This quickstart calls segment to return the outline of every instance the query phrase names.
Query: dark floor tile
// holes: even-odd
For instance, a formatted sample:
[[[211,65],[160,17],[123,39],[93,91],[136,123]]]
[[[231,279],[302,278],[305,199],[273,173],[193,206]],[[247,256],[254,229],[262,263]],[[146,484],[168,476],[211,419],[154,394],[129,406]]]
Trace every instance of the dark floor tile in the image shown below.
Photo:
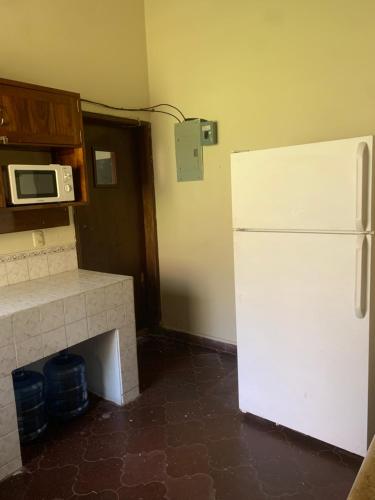
[[[39,462],[39,468],[44,469],[50,469],[55,467],[59,467],[67,465],[79,465],[84,455],[87,445],[86,437],[85,440],[66,439],[66,440],[53,440],[50,445],[46,447],[44,452]]]
[[[192,373],[193,369],[193,363],[190,355],[185,352],[183,356],[177,357],[170,356],[166,357],[164,364],[165,369],[169,372],[183,372],[184,374],[188,373]]]
[[[102,434],[94,436],[88,440],[88,444],[84,456],[85,460],[90,461],[94,461],[114,457],[122,457],[126,448],[126,441],[127,439],[125,433],[116,432],[111,434]]]
[[[107,490],[103,490],[105,491],[98,492],[94,492],[87,495],[82,496],[80,495],[74,495],[67,500],[118,500],[118,495],[115,491]]]
[[[24,500],[26,497],[27,490],[30,483],[33,477],[31,473],[23,472],[14,475],[10,477],[6,480],[0,483],[0,500]]]
[[[166,486],[162,483],[152,483],[133,487],[124,486],[117,491],[119,500],[168,500],[166,494]]]
[[[120,412],[117,408],[115,411],[105,411],[99,414],[93,422],[91,428],[91,432],[94,434],[106,434],[116,432],[127,432],[129,429],[129,425],[128,421],[129,417],[129,412],[124,410]]]
[[[123,474],[121,478],[122,484],[126,486],[134,486],[147,483],[156,482],[162,482],[165,480],[166,468],[166,456],[164,452],[154,451],[149,453],[127,454],[124,458]]]
[[[313,486],[314,489],[337,485],[338,489],[341,490],[343,485],[345,491],[353,483],[356,473],[353,469],[346,466],[341,463],[336,454],[324,452],[326,453],[313,455],[313,454],[302,453],[298,454],[298,465],[301,470],[306,481]]]
[[[219,353],[220,360],[223,367],[227,373],[229,373],[235,370],[237,370],[237,357],[231,354],[221,353]]]
[[[229,439],[223,439],[219,441],[213,441],[208,444],[209,460],[210,466],[215,469],[225,469],[229,467],[234,467],[248,464],[250,456],[247,446],[238,438],[231,438]]]
[[[109,490],[116,491],[121,485],[121,480],[123,461],[118,458],[111,458],[106,460],[101,460],[94,462],[84,462],[80,464],[74,488],[75,494],[83,494],[98,491]]]
[[[187,445],[197,443],[205,443],[207,439],[206,430],[204,425],[202,421],[191,421],[178,424],[171,424],[167,426],[167,442],[169,446],[175,446]]]
[[[238,406],[238,385],[237,376],[234,374],[229,374],[221,378],[216,384],[212,386],[211,395],[215,396],[215,395],[223,398],[227,398],[231,397],[235,398],[236,406]]]
[[[280,459],[271,458],[267,461],[257,465],[256,468],[259,480],[262,485],[262,489],[266,494],[274,496],[291,495],[296,494],[301,491],[307,490],[308,493],[311,489],[310,486],[304,479],[304,475],[296,462],[289,458],[284,457]]]
[[[208,474],[208,456],[207,447],[202,444],[194,444],[192,445],[177,447],[168,447],[166,451],[167,457],[167,474],[171,477],[181,477],[186,475],[190,476],[194,474],[201,473]]]
[[[170,478],[167,480],[168,500],[215,500],[215,497],[212,477],[206,474],[196,474],[189,477],[175,478]]]
[[[135,428],[139,428],[156,425],[161,425],[165,424],[165,412],[164,407],[160,406],[154,407],[153,406],[149,407],[148,406],[134,409],[129,412],[128,419],[128,423],[130,427]]]
[[[39,464],[43,456],[46,447],[44,439],[37,441],[28,444],[21,447],[22,462],[24,465],[25,470],[29,472],[33,472],[39,468]]]
[[[177,401],[165,404],[166,418],[166,422],[176,424],[185,422],[193,420],[197,420],[201,419],[203,415],[200,401],[194,401],[194,405],[189,401]]]
[[[218,366],[205,366],[195,367],[194,370],[195,375],[197,379],[198,380],[211,381],[215,382],[219,382],[222,377],[223,377],[225,373],[223,369],[220,365],[216,365]]]
[[[192,356],[193,364],[196,367],[207,367],[222,368],[221,360],[219,354],[215,352],[205,352],[207,353],[202,353],[196,354]]]
[[[317,485],[312,488],[314,495],[314,499],[323,500],[342,500],[347,499],[349,493],[352,485],[353,481],[349,481],[347,482],[343,482],[326,485]],[[369,498],[365,500],[371,500]]]
[[[361,463],[361,458],[254,416],[241,414],[238,405],[238,389],[235,356],[198,346],[191,346],[163,337],[143,337],[138,345],[140,377],[143,394],[124,409],[92,395],[89,409],[85,415],[66,423],[51,422],[48,430],[40,441],[23,447],[24,473],[15,475],[0,484],[0,500],[71,500],[75,499],[100,500],[326,500],[345,500]]]
[[[187,383],[179,385],[166,388],[166,396],[167,402],[189,401],[193,401],[199,398],[199,394],[195,384]]]
[[[230,396],[226,397],[214,396],[209,395],[202,399],[201,398],[202,414],[207,417],[228,414],[239,414],[238,401],[237,396]]]
[[[241,467],[219,471],[211,471],[211,474],[214,479],[214,487],[216,492],[216,496],[215,500],[269,500],[269,498],[262,490],[257,478],[257,475],[255,470],[248,466]]]
[[[156,450],[163,450],[167,447],[166,426],[150,426],[148,427],[139,429],[135,429],[129,434],[127,443],[126,448],[126,452],[131,453],[135,453],[148,452]]]
[[[166,396],[164,388],[156,387],[151,384],[148,388],[144,390],[139,398],[129,405],[130,408],[136,407],[136,408],[144,406],[163,406],[166,401]]]
[[[25,500],[34,500],[38,499],[49,500],[64,499],[73,496],[73,485],[77,475],[78,469],[76,466],[69,466],[47,470],[38,470],[32,475],[32,479],[26,491]]]
[[[257,464],[261,464],[274,458],[281,459],[293,457],[293,451],[289,442],[285,437],[282,431],[274,428],[266,426],[262,427],[244,420],[243,419],[240,432],[241,441],[248,447],[251,459]]]
[[[223,415],[210,417],[206,417],[203,421],[204,428],[204,432],[206,439],[216,441],[225,438],[239,438],[241,432],[242,420],[240,415],[234,415],[230,414],[228,415]]]

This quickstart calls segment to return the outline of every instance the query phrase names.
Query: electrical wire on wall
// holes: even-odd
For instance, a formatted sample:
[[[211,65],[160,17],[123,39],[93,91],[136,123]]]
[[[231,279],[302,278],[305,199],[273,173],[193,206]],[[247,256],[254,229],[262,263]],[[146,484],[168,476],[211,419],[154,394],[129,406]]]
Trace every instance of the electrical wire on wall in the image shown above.
[[[109,109],[113,110],[131,112],[138,112],[142,111],[149,112],[153,112],[168,115],[174,118],[180,123],[187,120],[185,116],[179,108],[175,106],[169,104],[163,103],[147,107],[133,108],[118,107],[95,101],[83,98],[81,98],[81,101],[86,103],[93,104]],[[172,109],[176,111],[181,115],[180,117],[172,112],[161,109],[156,108],[167,107]]]

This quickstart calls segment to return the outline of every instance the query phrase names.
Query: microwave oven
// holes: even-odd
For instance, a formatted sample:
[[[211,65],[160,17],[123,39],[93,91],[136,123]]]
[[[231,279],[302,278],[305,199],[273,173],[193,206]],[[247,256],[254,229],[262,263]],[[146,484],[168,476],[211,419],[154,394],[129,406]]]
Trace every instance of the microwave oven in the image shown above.
[[[68,202],[75,200],[72,167],[67,165],[52,164],[48,165],[14,165],[7,165],[8,189],[8,199],[11,204],[16,205],[42,203]]]

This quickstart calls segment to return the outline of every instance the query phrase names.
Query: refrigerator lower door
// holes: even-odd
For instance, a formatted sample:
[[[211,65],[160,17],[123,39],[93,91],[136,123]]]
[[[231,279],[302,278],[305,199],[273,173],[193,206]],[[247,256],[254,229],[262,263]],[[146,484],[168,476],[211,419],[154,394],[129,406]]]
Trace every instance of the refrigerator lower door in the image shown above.
[[[363,456],[368,447],[369,344],[369,288],[368,279],[370,269],[371,237],[354,235],[286,233],[258,233],[234,232],[237,339],[240,409],[270,420]]]

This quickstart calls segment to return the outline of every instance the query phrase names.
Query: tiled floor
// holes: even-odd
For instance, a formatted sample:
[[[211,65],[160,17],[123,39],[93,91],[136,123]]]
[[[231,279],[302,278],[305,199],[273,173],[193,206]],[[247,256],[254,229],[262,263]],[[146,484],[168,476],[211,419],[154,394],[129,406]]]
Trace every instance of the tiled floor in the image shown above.
[[[15,476],[0,484],[0,500],[96,499],[109,500],[228,500],[286,499],[291,500],[345,500],[359,467],[360,460],[329,446],[252,417],[245,417],[238,412],[236,362],[234,357],[157,338],[142,341],[139,349],[141,382],[144,388],[143,394],[136,402],[125,408],[120,408],[101,400],[93,401],[90,410],[85,416],[62,427],[50,430],[44,441],[23,449],[25,472]]]

